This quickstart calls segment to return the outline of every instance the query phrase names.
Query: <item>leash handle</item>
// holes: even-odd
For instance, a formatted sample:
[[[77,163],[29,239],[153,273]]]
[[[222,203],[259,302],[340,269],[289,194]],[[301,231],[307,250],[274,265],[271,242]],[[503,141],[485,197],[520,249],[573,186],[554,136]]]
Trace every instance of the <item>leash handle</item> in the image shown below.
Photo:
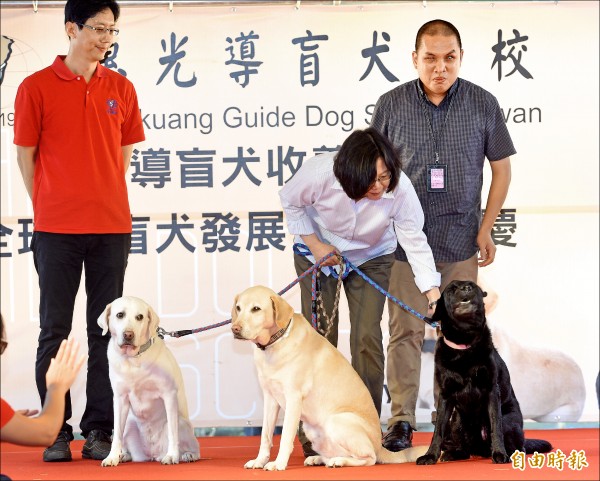
[[[340,274],[344,280],[350,273],[353,269],[345,262],[340,268],[340,273],[335,270],[333,266],[330,266],[330,273],[333,278],[338,279]],[[293,250],[294,254],[304,257],[312,256],[310,249],[306,245],[299,243],[293,243]],[[314,263],[320,265],[321,263],[332,255],[337,255],[337,253],[333,252]],[[321,289],[317,285],[317,290]]]

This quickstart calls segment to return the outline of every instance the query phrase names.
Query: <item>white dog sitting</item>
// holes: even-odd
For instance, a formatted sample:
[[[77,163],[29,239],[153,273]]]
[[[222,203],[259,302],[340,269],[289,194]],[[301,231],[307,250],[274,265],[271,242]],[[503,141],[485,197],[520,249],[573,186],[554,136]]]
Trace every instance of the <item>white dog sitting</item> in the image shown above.
[[[160,337],[156,335],[159,319],[154,310],[143,300],[133,297],[121,297],[109,304],[99,318],[98,323],[105,335],[110,330],[111,338],[108,348],[109,373],[114,396],[114,431],[110,454],[102,461],[102,466],[117,466],[119,462],[156,460],[164,464],[173,464],[196,461],[200,458],[198,441],[194,435],[193,428],[190,421],[181,370],[173,355]]]

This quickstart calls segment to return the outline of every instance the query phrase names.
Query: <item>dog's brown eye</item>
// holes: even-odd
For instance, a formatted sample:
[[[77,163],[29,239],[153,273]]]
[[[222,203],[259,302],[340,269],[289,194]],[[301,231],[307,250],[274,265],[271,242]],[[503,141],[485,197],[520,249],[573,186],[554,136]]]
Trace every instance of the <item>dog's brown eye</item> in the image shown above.
[[[136,320],[140,321],[143,320],[144,316],[142,314],[138,314],[136,317]]]
[[[260,311],[260,307],[256,306],[253,306],[252,309],[253,312]]]
[[[124,317],[124,313],[122,312],[118,312],[116,315],[116,316],[118,319],[122,319]]]
[[[236,311],[239,312],[240,312],[240,307],[238,306],[236,306]]]

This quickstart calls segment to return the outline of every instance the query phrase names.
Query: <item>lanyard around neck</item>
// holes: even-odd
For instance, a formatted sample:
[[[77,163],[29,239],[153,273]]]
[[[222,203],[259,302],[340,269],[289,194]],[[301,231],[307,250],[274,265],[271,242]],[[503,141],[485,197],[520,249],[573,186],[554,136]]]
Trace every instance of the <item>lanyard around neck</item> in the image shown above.
[[[436,138],[431,118],[430,117],[430,109],[427,104],[425,98],[426,98],[426,94],[423,90],[420,96],[420,103],[423,114],[427,121],[431,138],[433,143],[434,151],[434,157],[435,163],[439,163],[439,147],[441,143],[441,138],[447,122],[448,117],[450,113],[456,93],[456,91],[452,94],[450,99],[448,100],[449,102],[448,108],[442,124],[439,129],[437,139]]]

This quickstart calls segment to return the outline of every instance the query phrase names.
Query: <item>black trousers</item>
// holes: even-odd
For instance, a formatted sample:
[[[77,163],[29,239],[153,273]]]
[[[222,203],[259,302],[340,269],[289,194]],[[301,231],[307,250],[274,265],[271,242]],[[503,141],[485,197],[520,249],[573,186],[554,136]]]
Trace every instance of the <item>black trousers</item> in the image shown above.
[[[44,404],[47,391],[45,376],[51,360],[56,354],[61,342],[69,336],[72,326],[75,300],[81,280],[82,272],[85,268],[86,320],[88,355],[86,390],[86,405],[80,424],[81,433],[85,438],[92,429],[99,429],[110,434],[113,428],[113,394],[108,373],[107,349],[110,335],[103,336],[97,320],[108,304],[123,294],[124,279],[131,242],[131,234],[56,234],[36,231],[33,235],[31,246],[34,258],[34,264],[39,277],[40,299],[39,311],[40,319],[40,329],[35,368],[36,382],[42,405]],[[73,429],[67,422],[72,415],[70,390],[66,395],[63,429],[73,438]]]

